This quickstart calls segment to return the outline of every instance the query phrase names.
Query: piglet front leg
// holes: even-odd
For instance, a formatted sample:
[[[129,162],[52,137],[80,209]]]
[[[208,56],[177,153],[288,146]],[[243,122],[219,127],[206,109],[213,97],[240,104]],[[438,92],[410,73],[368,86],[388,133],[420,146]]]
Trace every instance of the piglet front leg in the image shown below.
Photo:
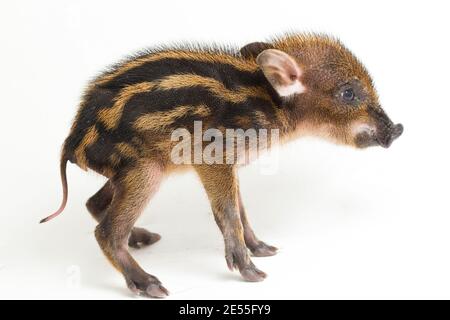
[[[239,195],[237,175],[235,167],[230,165],[200,165],[195,168],[204,186],[211,204],[214,217],[224,237],[226,262],[231,271],[236,267],[246,281],[262,281],[267,275],[257,268],[250,259],[249,253],[244,238],[244,231],[239,212]]]
[[[258,239],[250,225],[246,213],[246,211],[243,204],[242,197],[239,190],[239,210],[241,222],[243,226],[245,243],[248,249],[252,252],[253,256],[260,257],[264,257],[271,256],[276,254],[278,250],[276,247],[269,245],[262,241]]]

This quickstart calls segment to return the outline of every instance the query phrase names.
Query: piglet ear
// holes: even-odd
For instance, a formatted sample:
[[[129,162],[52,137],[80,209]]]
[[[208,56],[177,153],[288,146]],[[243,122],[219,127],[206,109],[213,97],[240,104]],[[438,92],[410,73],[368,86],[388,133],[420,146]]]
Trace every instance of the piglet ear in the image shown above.
[[[263,42],[254,42],[246,45],[240,49],[240,53],[242,57],[249,59],[250,58],[255,58],[264,50],[273,48],[271,44]]]
[[[305,88],[300,79],[302,72],[301,68],[291,56],[282,51],[274,49],[266,49],[257,56],[256,61],[261,68],[264,74],[273,87],[278,93],[280,96],[285,97],[305,92]]]

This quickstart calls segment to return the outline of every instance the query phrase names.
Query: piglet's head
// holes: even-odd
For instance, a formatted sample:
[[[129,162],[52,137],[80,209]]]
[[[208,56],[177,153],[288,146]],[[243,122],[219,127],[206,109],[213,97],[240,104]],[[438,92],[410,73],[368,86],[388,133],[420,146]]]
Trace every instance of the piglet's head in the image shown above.
[[[255,54],[256,60],[268,81],[278,93],[286,107],[294,110],[293,116],[297,118],[298,130],[306,134],[320,136],[338,143],[363,148],[370,146],[381,146],[386,148],[403,133],[403,128],[402,124],[394,124],[386,114],[380,105],[372,80],[365,68],[357,58],[337,40],[327,36],[309,35],[293,35],[268,43],[258,43],[244,47],[242,52],[248,55]]]

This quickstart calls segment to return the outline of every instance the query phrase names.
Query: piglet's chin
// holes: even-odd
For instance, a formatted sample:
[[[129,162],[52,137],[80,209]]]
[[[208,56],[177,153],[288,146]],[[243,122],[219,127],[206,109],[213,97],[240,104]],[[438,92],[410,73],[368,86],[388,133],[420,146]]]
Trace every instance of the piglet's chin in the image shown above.
[[[378,144],[376,137],[376,129],[374,126],[364,123],[358,123],[360,124],[355,124],[352,129],[355,139],[354,138],[355,146],[358,148],[364,148],[372,146],[377,146]]]
[[[373,146],[378,146],[379,144],[375,134],[367,131],[363,131],[365,132],[358,133],[355,138],[355,146],[358,148],[365,148]]]

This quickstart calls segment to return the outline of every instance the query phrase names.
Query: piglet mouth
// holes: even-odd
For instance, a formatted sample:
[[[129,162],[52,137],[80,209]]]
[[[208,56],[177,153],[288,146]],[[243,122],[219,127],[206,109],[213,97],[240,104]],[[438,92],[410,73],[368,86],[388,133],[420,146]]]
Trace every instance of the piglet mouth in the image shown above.
[[[378,145],[384,148],[389,148],[394,140],[401,136],[404,130],[403,125],[401,124],[397,124],[388,127],[383,130],[380,130],[378,134],[375,134],[374,139]]]

